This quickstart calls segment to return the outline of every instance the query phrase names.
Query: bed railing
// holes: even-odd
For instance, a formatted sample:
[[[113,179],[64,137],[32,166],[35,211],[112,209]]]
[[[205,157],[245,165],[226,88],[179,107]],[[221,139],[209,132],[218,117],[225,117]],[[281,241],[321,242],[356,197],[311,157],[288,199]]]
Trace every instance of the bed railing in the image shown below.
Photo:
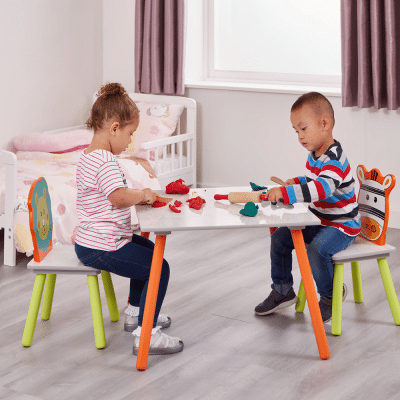
[[[196,186],[196,171],[194,163],[195,159],[193,156],[193,152],[195,147],[194,142],[196,138],[194,133],[186,133],[142,144],[142,148],[146,150],[146,159],[150,161],[150,151],[155,155],[159,154],[159,150],[162,149],[162,158],[155,157],[154,164],[154,169],[162,187],[166,185],[172,179],[176,179],[180,178],[184,180],[187,185]],[[167,172],[159,172],[160,170],[167,171],[167,160],[172,164],[172,170]],[[186,156],[186,165],[183,164],[184,156]],[[179,165],[175,168],[176,159]],[[162,165],[163,168],[158,168]]]

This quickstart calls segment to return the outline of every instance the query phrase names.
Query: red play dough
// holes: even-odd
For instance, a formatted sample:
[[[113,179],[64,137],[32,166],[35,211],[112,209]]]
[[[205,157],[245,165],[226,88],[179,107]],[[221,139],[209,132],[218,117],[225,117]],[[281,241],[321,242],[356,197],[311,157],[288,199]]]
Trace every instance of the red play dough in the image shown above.
[[[155,201],[152,205],[152,207],[157,208],[166,206],[167,203],[158,201]]]
[[[183,203],[177,200],[174,202],[174,206],[176,207],[180,207]]]
[[[185,194],[189,193],[189,189],[190,190],[188,186],[184,184],[184,180],[180,179],[179,179],[174,182],[169,183],[166,187],[166,194]]]
[[[186,201],[189,202],[189,208],[193,208],[198,210],[202,207],[203,203],[206,203],[206,201],[202,198],[199,196],[195,197],[188,200]]]
[[[171,204],[170,203],[169,207],[173,212],[177,213],[181,213],[181,210],[180,210],[175,206]]]

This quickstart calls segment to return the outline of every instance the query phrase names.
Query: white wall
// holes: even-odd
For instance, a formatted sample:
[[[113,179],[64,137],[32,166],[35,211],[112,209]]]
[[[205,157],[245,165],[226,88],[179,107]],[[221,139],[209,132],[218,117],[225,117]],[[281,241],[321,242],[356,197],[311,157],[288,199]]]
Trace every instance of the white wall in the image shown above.
[[[103,82],[120,82],[128,92],[135,92],[135,87],[134,71],[135,67],[134,47],[135,29],[135,0],[103,0]]]
[[[11,1],[0,0],[0,134],[0,149],[12,149],[11,138],[27,132],[42,131],[68,126],[78,125],[84,123],[89,114],[92,95],[102,83],[102,3],[97,0],[15,0]]]

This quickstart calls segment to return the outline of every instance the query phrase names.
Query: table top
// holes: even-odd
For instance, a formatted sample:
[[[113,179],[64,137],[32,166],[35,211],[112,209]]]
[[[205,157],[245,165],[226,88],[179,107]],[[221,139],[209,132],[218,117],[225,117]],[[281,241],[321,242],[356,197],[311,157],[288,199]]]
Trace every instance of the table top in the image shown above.
[[[320,220],[309,210],[307,205],[300,203],[286,206],[280,203],[273,205],[268,201],[256,203],[259,207],[256,217],[250,217],[240,214],[240,210],[244,208],[244,203],[231,204],[228,200],[214,200],[214,194],[227,194],[231,192],[251,192],[251,186],[246,187],[204,188],[191,189],[187,195],[166,195],[164,191],[156,191],[159,195],[175,199],[170,204],[177,200],[182,201],[181,213],[175,213],[167,206],[157,208],[147,205],[135,205],[141,232],[168,233],[174,231],[180,231],[210,229],[279,227],[284,226],[301,229],[309,225],[320,225]],[[188,198],[201,196],[207,202],[198,210],[189,207]]]

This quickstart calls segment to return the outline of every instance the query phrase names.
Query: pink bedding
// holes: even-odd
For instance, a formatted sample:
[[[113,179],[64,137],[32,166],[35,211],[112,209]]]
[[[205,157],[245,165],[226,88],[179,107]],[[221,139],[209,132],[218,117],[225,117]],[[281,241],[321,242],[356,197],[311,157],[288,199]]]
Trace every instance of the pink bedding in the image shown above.
[[[31,184],[40,176],[44,176],[48,184],[52,203],[53,223],[53,238],[54,244],[73,244],[74,232],[78,224],[76,209],[76,188],[75,177],[76,167],[82,150],[60,154],[21,151],[17,152],[18,165],[17,172],[17,204],[15,209],[14,230],[16,247],[18,251],[23,252],[30,256],[33,250],[33,245],[29,228],[29,221],[27,203],[27,198]],[[120,164],[123,170],[130,188],[137,189],[150,188],[154,190],[160,189],[160,185],[156,177],[134,160],[119,158]],[[0,212],[4,213],[4,179],[0,179]],[[138,228],[138,222],[134,206],[132,208],[132,224],[134,229]],[[0,172],[0,176],[4,177],[5,173],[3,168]]]

